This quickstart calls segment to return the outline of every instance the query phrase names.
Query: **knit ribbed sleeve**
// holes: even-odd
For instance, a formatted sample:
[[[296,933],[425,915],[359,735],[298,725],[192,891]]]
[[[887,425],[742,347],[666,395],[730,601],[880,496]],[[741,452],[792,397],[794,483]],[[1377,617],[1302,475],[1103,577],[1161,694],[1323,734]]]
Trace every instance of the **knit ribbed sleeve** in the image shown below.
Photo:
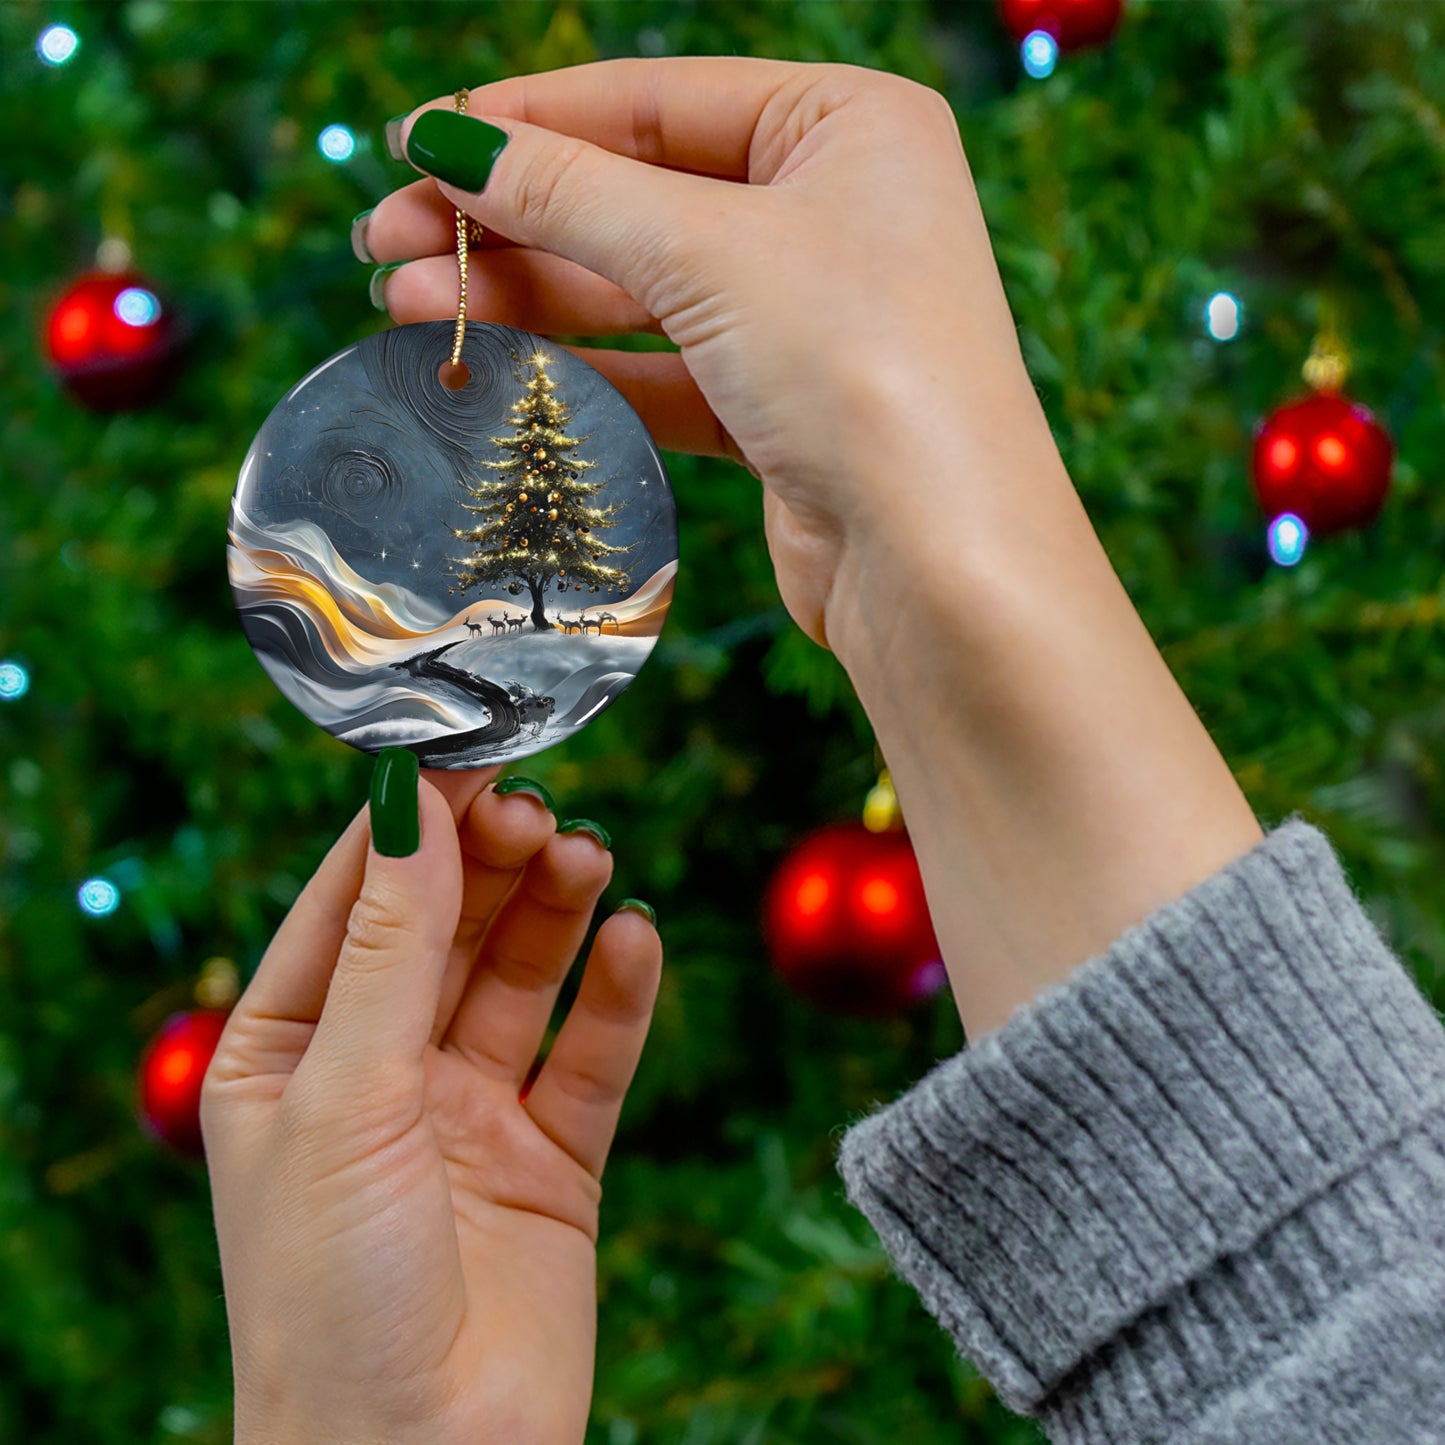
[[[1240,858],[1144,921],[992,1034],[940,1065],[900,1099],[850,1128],[838,1161],[851,1199],[876,1228],[899,1271],[1013,1409],[1043,1415],[1052,1439],[1072,1445],[1156,1441],[1445,1440],[1445,1246],[1445,1030],[1358,903],[1326,835],[1294,816]],[[1364,1372],[1354,1395],[1338,1395],[1351,1370]],[[1391,1424],[1374,1428],[1372,1410],[1386,1411]]]

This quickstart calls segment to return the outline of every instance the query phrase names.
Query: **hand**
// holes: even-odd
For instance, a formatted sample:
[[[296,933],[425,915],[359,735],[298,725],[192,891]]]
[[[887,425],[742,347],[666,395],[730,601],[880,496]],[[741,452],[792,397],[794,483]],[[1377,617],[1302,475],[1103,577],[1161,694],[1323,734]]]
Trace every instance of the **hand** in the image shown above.
[[[553,816],[536,798],[486,789],[491,774],[434,774],[419,782],[420,846],[410,857],[383,857],[372,848],[366,809],[351,822],[298,899],[230,1018],[204,1082],[201,1119],[211,1179],[235,1370],[237,1445],[580,1443],[590,1404],[595,1338],[595,1256],[601,1177],[622,1101],[643,1045],[660,974],[661,944],[647,917],[628,909],[601,926],[573,1006],[531,1090],[521,1095],[559,990],[613,869],[610,853],[588,832],[557,833]]]
[[[1032,445],[1044,470],[1063,471],[1023,362],[952,112],[939,93],[900,77],[860,68],[728,57],[609,61],[500,81],[471,91],[468,116],[441,118],[484,162],[493,123],[509,135],[483,190],[428,179],[383,198],[365,225],[365,244],[376,261],[412,261],[385,277],[385,305],[400,323],[455,316],[458,296],[453,205],[482,221],[490,236],[469,267],[469,315],[548,334],[666,333],[681,353],[578,350],[625,394],[663,448],[734,456],[763,481],[767,537],[785,604],[813,639],[826,643],[848,627],[856,590],[834,585],[852,551],[852,573],[873,573],[875,545],[902,510],[968,538],[982,494],[993,485],[1012,508],[1020,503],[989,449],[1001,435],[1011,462]],[[900,448],[907,453],[908,508],[898,508]],[[406,141],[421,111],[399,128]],[[421,108],[451,111],[450,98]],[[943,455],[923,454],[930,435]]]
[[[934,925],[968,1034],[975,1036],[1259,840],[1260,829],[1221,755],[1162,659],[1099,543],[1060,457],[1024,364],[953,115],[939,94],[897,76],[851,67],[726,57],[612,61],[505,80],[472,90],[467,118],[438,98],[397,126],[395,138],[431,176],[382,200],[363,236],[378,261],[410,260],[385,279],[386,306],[403,323],[455,315],[454,205],[493,232],[471,267],[470,314],[548,334],[665,333],[680,353],[580,352],[620,388],[664,448],[734,455],[762,479],[768,540],[783,600],[806,633],[833,649],[851,677],[889,764],[921,866]]]

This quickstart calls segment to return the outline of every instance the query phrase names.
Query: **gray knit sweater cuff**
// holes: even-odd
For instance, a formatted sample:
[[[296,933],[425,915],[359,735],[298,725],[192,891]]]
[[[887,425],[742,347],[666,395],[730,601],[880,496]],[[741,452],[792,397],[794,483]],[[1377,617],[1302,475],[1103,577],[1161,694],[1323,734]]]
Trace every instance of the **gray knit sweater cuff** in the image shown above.
[[[979,1043],[940,1065],[900,1099],[851,1128],[838,1160],[851,1199],[876,1228],[900,1272],[1013,1408],[1050,1416],[1069,1439],[1169,1438],[1169,1401],[1226,1381],[1225,1357],[1269,1350],[1381,1260],[1403,1217],[1439,1190],[1445,1093],[1445,1031],[1358,903],[1326,835],[1293,816],[1242,857],[1154,914]],[[1086,1429],[1084,1415],[1117,1412],[1114,1428]],[[1395,1176],[1382,1186],[1380,1159],[1393,1153]]]

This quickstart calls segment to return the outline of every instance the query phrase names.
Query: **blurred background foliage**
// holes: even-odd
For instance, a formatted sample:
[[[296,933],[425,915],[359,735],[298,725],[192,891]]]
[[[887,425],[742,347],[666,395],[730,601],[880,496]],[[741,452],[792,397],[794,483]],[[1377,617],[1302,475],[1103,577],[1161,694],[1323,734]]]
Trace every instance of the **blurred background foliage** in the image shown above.
[[[189,3],[15,4],[0,7],[0,213],[5,259],[0,278],[0,653],[31,670],[31,691],[0,709],[0,1440],[44,1444],[228,1441],[231,1429],[225,1316],[203,1167],[169,1155],[136,1126],[133,1071],[141,1048],[214,953],[251,968],[300,884],[365,795],[371,762],[307,724],[273,690],[235,624],[224,567],[226,505],[248,442],[273,404],[318,361],[382,325],[346,240],[351,217],[412,175],[384,154],[382,122],[429,97],[514,73],[618,55],[738,53],[889,68],[941,89],[954,104],[1030,365],[1078,487],[1133,599],[1268,826],[1297,809],[1331,833],[1375,917],[1438,1001],[1445,989],[1442,569],[1445,515],[1441,316],[1445,316],[1445,6],[1134,1],[1115,42],[1028,81],[990,3]],[[950,1347],[845,1200],[831,1160],[840,1128],[962,1044],[948,995],[907,1020],[830,1019],[789,996],[769,971],[756,920],[765,879],[791,841],[820,821],[855,814],[876,767],[870,732],[837,664],[798,633],[780,607],[762,539],[757,484],[731,464],[669,455],[680,511],[682,567],[675,608],[653,660],[623,702],[567,746],[526,762],[572,813],[603,819],[616,837],[617,895],[654,900],[670,955],[657,1021],[606,1181],[596,1445],[1035,1441]],[[1246,474],[1252,424],[1293,393],[1324,303],[1339,305],[1355,363],[1350,392],[1375,408],[1400,447],[1393,495],[1375,528],[1312,547],[1297,568],[1273,567]],[[44,311],[107,236],[118,236],[195,332],[179,386],[152,409],[101,417],[77,408],[42,365]],[[1245,333],[1225,346],[1204,337],[1203,303],[1221,287],[1244,300]],[[122,906],[102,920],[76,909],[76,885],[100,872],[122,887]],[[61,69],[37,62],[36,36],[57,20],[74,26],[82,47]],[[357,154],[331,165],[315,140],[333,122],[356,131]]]

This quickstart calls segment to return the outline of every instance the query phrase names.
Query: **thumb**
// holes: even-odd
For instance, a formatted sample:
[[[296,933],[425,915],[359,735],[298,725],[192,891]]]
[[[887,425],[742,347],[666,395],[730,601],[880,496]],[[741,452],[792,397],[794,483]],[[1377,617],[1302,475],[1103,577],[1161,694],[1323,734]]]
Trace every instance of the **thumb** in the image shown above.
[[[490,118],[431,107],[420,111],[403,129],[401,147],[406,160],[438,181],[441,191],[456,207],[514,241],[573,261],[623,288],[654,315],[675,313],[689,300],[674,294],[678,282],[720,233],[716,221],[721,206],[736,207],[746,188],[641,162],[580,139],[506,116]]]
[[[298,1074],[315,1070],[333,1082],[340,1076],[353,1085],[403,1073],[419,1063],[434,1026],[447,957],[455,936],[462,900],[462,862],[455,822],[447,798],[429,782],[419,780],[417,755],[403,748],[387,748],[378,757],[371,790],[370,836],[362,888],[351,911],[317,1026]]]

